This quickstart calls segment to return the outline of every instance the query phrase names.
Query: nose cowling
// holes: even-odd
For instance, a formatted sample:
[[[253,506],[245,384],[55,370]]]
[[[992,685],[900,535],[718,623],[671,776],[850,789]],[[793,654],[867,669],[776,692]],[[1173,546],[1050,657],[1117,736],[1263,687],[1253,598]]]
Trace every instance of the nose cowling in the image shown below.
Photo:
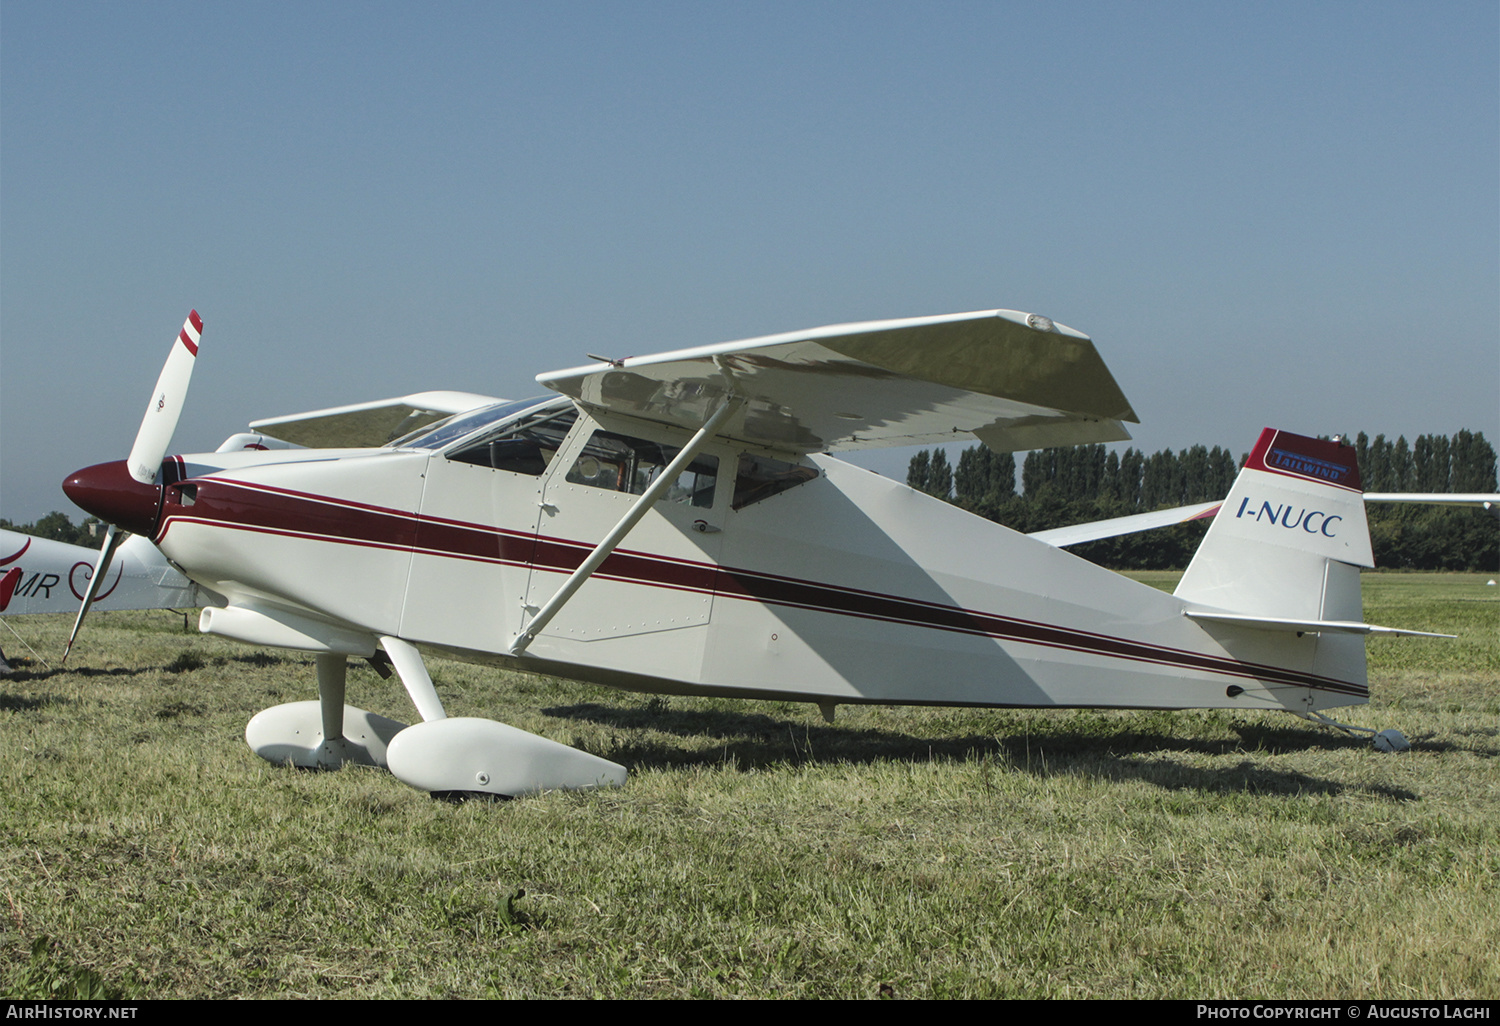
[[[74,503],[87,512],[126,531],[150,537],[154,535],[162,506],[163,486],[153,483],[144,485],[131,476],[125,460],[91,466],[73,473],[62,483],[63,490]]]

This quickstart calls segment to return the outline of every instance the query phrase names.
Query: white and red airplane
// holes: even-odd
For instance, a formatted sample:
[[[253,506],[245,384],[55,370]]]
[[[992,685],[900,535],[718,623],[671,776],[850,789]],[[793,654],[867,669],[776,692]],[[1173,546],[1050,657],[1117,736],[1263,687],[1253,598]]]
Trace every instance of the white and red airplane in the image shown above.
[[[508,794],[624,782],[623,766],[487,719],[449,718],[424,666],[423,652],[648,692],[808,701],[831,717],[837,704],[1282,710],[1329,723],[1324,710],[1368,701],[1364,634],[1421,634],[1362,623],[1358,570],[1373,563],[1353,448],[1267,428],[1173,595],[1136,582],[1058,549],[1067,540],[1027,537],[833,457],[842,450],[953,441],[970,435],[1001,451],[1124,439],[1135,414],[1087,336],[1034,314],[994,311],[839,325],[540,374],[554,396],[509,402],[463,393],[432,393],[257,422],[215,453],[163,458],[185,393],[202,325],[193,313],[174,346],[129,460],[79,470],[63,486],[79,507],[151,541],[189,578],[224,599],[201,613],[201,630],[245,642],[315,652],[320,700],[268,708],[249,722],[246,740],[267,760],[331,768],[349,760],[385,766],[424,791]],[[394,665],[423,722],[409,726],[344,704],[346,661],[352,655]],[[1393,730],[1376,743],[1405,744]]]

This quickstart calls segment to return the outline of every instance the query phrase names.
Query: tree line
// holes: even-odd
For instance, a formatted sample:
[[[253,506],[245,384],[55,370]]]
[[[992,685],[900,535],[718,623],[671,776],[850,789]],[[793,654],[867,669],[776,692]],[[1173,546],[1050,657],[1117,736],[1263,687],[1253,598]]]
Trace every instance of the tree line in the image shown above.
[[[58,511],[53,511],[33,522],[18,524],[0,517],[0,528],[47,539],[98,549],[102,543],[104,532],[102,524],[95,533],[92,526],[100,523],[96,518],[87,517],[82,524],[74,525],[67,515]]]
[[[1027,533],[1225,498],[1248,453],[1236,460],[1227,449],[1198,445],[1175,452],[1169,449],[1148,455],[1139,450],[1109,451],[1102,444],[1029,451],[1019,469],[1019,491],[1015,456],[974,445],[960,453],[956,469],[943,449],[921,450],[909,462],[907,484],[1023,533]],[[1494,570],[1500,560],[1500,529],[1491,514],[1475,508],[1370,503],[1367,510],[1376,562],[1381,567],[1436,570]],[[1412,443],[1359,433],[1353,442],[1366,492],[1495,492],[1497,454],[1481,433],[1462,430],[1452,436],[1421,435]],[[1208,527],[1204,521],[1072,547],[1071,552],[1116,569],[1180,569],[1187,565]]]

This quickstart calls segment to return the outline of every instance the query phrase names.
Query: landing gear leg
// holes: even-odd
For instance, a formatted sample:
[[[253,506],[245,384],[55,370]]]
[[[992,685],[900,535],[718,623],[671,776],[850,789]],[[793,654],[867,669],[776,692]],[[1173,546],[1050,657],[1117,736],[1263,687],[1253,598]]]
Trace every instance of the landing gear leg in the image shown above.
[[[347,672],[347,658],[341,654],[324,654],[316,655],[316,663],[323,735],[325,743],[343,739],[344,704]]]
[[[347,658],[341,654],[318,654],[316,658],[322,738],[317,754],[320,768],[339,768],[344,762],[385,767],[385,745],[406,725],[345,705]],[[346,718],[354,738],[346,736]]]
[[[260,712],[246,727],[246,741],[258,755],[276,764],[289,764],[303,768],[336,769],[347,763],[386,767],[386,745],[407,725],[345,704],[347,657],[342,654],[318,653],[316,660],[320,700],[284,704]]]
[[[445,719],[447,715],[426,668],[419,650],[412,644],[398,638],[386,636],[380,639],[381,645],[389,657],[424,722]]]

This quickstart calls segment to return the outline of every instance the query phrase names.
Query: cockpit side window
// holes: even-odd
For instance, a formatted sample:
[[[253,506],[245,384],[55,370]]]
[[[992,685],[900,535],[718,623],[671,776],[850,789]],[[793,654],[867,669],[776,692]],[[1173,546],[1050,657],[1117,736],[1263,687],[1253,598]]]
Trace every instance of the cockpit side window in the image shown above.
[[[523,417],[495,434],[483,437],[444,455],[451,460],[538,477],[543,474],[576,420],[577,412],[575,407],[570,406],[564,410],[552,412],[542,411],[531,417]]]
[[[681,449],[647,440],[604,431],[595,431],[566,476],[567,482],[638,495],[643,493],[677,455]],[[699,508],[712,508],[718,468],[718,457],[699,454],[669,487],[662,501],[687,504]]]
[[[526,410],[548,402],[546,397],[504,402],[457,414],[422,426],[388,443],[386,447],[439,449],[483,428],[487,425],[507,420]]]
[[[804,483],[819,476],[819,471],[814,467],[787,462],[768,457],[744,453],[739,457],[732,510],[739,510]]]

